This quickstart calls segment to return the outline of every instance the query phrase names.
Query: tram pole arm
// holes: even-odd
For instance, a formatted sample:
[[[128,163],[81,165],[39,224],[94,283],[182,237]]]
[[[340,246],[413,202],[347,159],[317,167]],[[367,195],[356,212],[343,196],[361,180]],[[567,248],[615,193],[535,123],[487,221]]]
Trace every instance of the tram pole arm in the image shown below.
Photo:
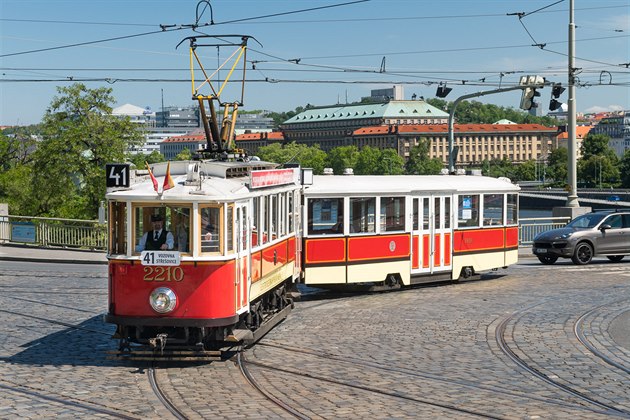
[[[449,174],[455,174],[455,164],[453,154],[454,132],[454,115],[456,107],[462,100],[494,94],[517,90],[523,90],[527,88],[541,88],[541,84],[528,84],[526,85],[521,85],[510,87],[491,90],[467,94],[459,97],[453,101],[449,114],[448,125],[448,148],[449,154],[448,159],[449,169]]]

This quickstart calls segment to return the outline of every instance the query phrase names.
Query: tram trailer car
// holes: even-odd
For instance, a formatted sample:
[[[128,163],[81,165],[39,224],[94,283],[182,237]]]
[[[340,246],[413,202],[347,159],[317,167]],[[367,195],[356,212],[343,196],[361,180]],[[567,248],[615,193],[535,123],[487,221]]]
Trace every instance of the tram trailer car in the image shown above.
[[[258,161],[245,162],[191,161],[152,165],[152,170],[129,172],[126,165],[109,165],[108,181],[113,177],[119,188],[108,188],[109,238],[109,308],[104,320],[117,325],[115,337],[120,340],[120,352],[130,352],[139,346],[163,353],[165,349],[192,348],[202,352],[217,348],[226,343],[252,342],[286,316],[292,306],[291,289],[300,274],[300,261],[296,231],[300,220],[300,188],[297,169],[273,169],[275,165]],[[170,232],[157,242],[161,249],[148,249],[157,244],[147,236],[161,219],[164,229]],[[174,249],[168,249],[169,236]]]
[[[483,271],[504,268],[518,261],[518,187],[505,178],[458,175],[414,176],[379,176],[323,175],[314,177],[313,183],[304,190],[303,231],[303,282],[307,285],[322,287],[349,288],[354,285],[370,286],[371,290],[381,290],[443,279],[457,280],[462,277],[466,278]]]

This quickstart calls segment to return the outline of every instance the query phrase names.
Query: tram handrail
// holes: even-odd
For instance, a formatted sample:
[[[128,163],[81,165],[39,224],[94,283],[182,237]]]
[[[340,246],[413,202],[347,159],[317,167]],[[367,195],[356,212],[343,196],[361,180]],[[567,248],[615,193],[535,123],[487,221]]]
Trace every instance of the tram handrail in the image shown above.
[[[8,215],[0,217],[0,243],[7,242],[29,244],[47,247],[64,247],[85,248],[95,250],[107,250],[107,230],[106,225],[96,220],[87,220],[60,218],[25,216]]]

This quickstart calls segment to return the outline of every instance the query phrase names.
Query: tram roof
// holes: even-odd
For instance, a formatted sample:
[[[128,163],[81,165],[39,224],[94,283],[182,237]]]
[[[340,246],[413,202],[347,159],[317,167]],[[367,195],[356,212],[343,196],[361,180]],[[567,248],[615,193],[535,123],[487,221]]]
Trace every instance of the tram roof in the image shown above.
[[[163,185],[167,170],[167,163],[161,163],[150,165],[158,184],[159,195],[154,189],[148,170],[136,170],[129,188],[121,189],[114,191],[108,191],[106,197],[110,199],[139,201],[188,202],[195,201],[231,201],[250,196],[255,194],[249,187],[249,174],[250,170],[270,169],[278,165],[271,163],[258,161],[246,162],[224,162],[210,161],[206,162],[188,161],[171,161],[170,174],[174,182],[174,188],[163,191]],[[199,165],[199,179],[192,182],[187,182],[191,165]],[[296,186],[287,185],[288,189]]]
[[[305,195],[365,195],[401,194],[418,195],[425,192],[431,193],[440,192],[514,192],[521,190],[519,186],[511,183],[507,178],[497,178],[469,175],[399,175],[383,176],[361,175],[314,175],[313,184],[306,188]]]

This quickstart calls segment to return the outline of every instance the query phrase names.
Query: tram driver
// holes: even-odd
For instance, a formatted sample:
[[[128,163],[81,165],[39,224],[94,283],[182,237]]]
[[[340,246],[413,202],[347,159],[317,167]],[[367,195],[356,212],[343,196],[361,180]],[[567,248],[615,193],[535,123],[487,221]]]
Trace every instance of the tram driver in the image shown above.
[[[172,250],[174,247],[174,238],[171,232],[163,228],[164,221],[162,215],[151,215],[151,220],[152,230],[145,233],[140,240],[140,241],[135,250],[139,252],[146,250]]]

